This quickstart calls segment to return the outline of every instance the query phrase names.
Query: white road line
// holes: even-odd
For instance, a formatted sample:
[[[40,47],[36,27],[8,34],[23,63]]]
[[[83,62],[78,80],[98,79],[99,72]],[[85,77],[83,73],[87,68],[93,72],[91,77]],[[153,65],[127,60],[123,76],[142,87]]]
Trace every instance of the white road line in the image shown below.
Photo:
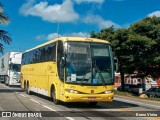
[[[38,104],[41,104],[39,102],[33,99],[29,99],[32,101]]]
[[[21,96],[26,97],[25,95],[21,94],[20,93]]]
[[[56,111],[56,110],[49,107],[45,105],[41,105],[44,107],[52,111]]]
[[[76,119],[69,117],[65,117],[70,120],[74,120]]]
[[[144,105],[147,106],[145,105],[149,106],[156,107],[160,108],[160,106],[156,105],[146,104],[147,103],[136,102],[134,101],[121,99],[123,101],[130,103],[132,103]],[[119,101],[120,99],[121,98],[114,98],[114,99]]]
[[[51,108],[45,105],[41,105],[44,107],[52,111],[56,111],[57,113],[57,110]],[[69,117],[65,117],[66,119],[71,120],[76,120],[73,118]],[[58,113],[59,114],[63,116],[62,114]]]

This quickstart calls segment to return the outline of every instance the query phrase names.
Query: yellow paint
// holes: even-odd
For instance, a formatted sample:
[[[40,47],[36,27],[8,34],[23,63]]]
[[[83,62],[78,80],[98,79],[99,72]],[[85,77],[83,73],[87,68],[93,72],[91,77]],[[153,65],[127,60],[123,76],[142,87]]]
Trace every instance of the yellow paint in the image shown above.
[[[103,93],[107,90],[114,90],[114,89],[113,85],[105,86],[90,86],[72,85],[66,84],[59,79],[57,69],[57,63],[55,62],[44,62],[42,63],[30,64],[26,65],[22,65],[21,70],[21,87],[24,88],[24,84],[25,82],[29,82],[29,86],[31,87],[38,88],[42,89],[48,92],[48,96],[50,97],[51,86],[54,85],[56,89],[56,98],[62,101],[67,102],[85,102],[90,101],[87,99],[92,98],[97,100],[94,101],[105,101],[112,102],[114,93],[106,94]],[[90,38],[70,37],[66,37],[61,38],[57,38],[54,40],[52,40],[36,47],[26,51],[27,52],[36,49],[45,45],[52,44],[50,43],[57,42],[58,40],[62,40],[63,42],[70,41],[89,42],[94,42],[105,43],[109,44],[109,42],[102,40]],[[64,90],[69,89],[80,91],[80,94],[68,93]],[[91,90],[94,90],[94,93],[91,93]],[[56,49],[58,48],[57,46]],[[56,55],[57,57],[57,52]]]

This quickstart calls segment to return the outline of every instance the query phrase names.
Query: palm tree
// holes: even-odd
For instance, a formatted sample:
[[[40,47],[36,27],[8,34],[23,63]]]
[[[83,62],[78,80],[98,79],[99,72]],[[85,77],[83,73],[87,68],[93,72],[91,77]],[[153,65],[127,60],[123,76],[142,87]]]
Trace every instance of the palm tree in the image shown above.
[[[0,52],[3,53],[3,48],[4,50],[3,44],[1,42],[4,42],[6,44],[10,44],[12,40],[11,37],[10,37],[8,32],[4,30],[0,30],[0,48]],[[0,2],[0,25],[6,25],[10,22],[10,18],[9,20],[8,16],[6,16],[3,10],[3,6]]]

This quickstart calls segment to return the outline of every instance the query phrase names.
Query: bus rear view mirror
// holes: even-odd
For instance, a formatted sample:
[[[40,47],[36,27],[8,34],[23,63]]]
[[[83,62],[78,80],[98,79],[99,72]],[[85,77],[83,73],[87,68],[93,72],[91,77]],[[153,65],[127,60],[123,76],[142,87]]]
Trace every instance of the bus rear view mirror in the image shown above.
[[[119,72],[118,59],[116,58],[114,58],[114,68],[115,72]]]

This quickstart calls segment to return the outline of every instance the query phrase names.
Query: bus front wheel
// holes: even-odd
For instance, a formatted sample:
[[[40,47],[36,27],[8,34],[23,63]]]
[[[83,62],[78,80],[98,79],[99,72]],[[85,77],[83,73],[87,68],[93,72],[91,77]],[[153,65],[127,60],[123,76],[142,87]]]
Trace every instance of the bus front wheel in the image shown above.
[[[53,88],[51,94],[52,99],[55,104],[59,104],[59,100],[56,99],[56,92],[55,88]]]

